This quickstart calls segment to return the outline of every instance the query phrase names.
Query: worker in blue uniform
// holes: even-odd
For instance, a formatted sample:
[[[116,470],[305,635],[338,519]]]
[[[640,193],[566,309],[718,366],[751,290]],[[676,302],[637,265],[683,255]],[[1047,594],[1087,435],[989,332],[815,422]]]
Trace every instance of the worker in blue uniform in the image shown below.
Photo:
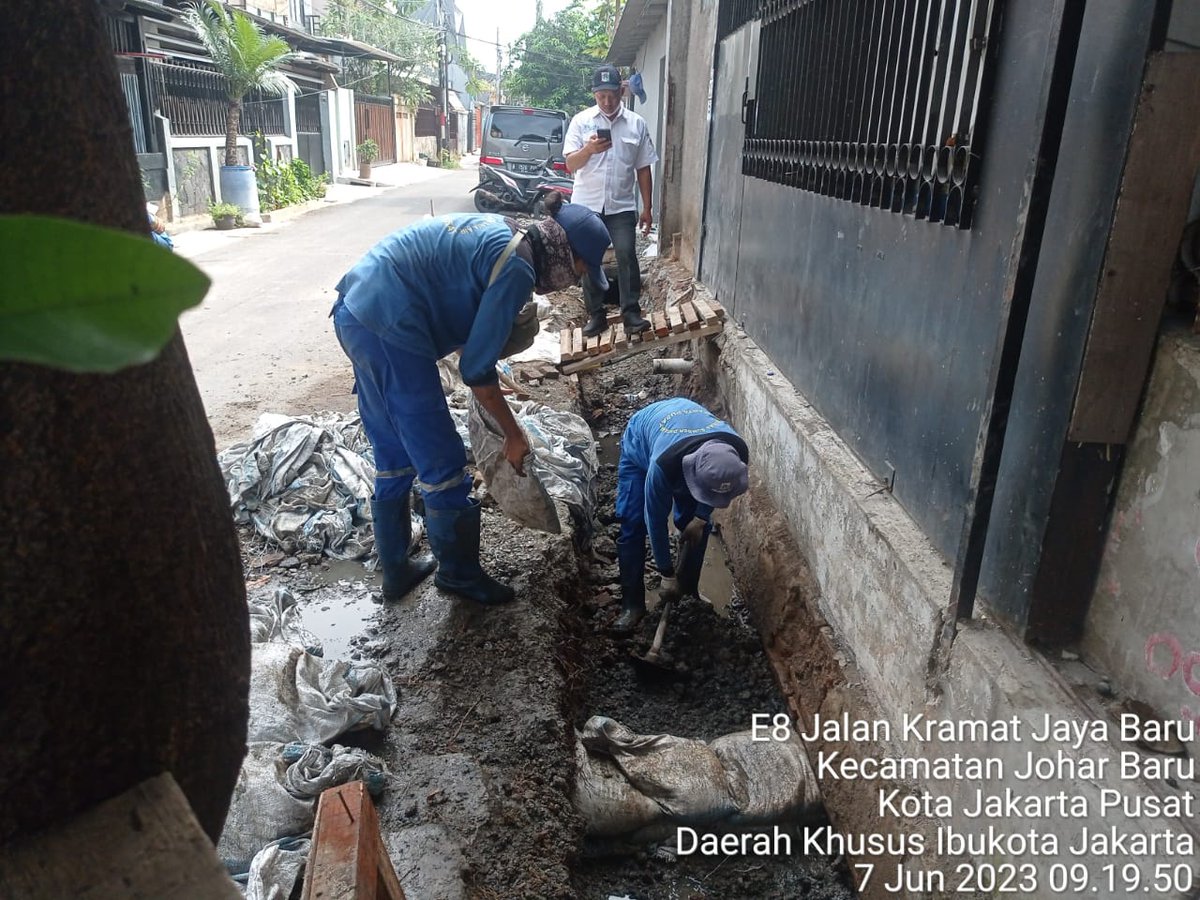
[[[504,432],[502,454],[520,474],[530,446],[498,386],[497,360],[530,345],[537,327],[528,328],[531,292],[549,293],[576,283],[584,272],[603,280],[602,259],[611,239],[600,218],[585,207],[561,203],[560,195],[552,194],[546,210],[552,214],[526,229],[499,215],[466,214],[426,219],[385,237],[341,279],[332,315],[338,340],[353,364],[360,415],[377,465],[372,511],[385,600],[399,599],[438,566],[435,582],[442,589],[487,605],[511,601],[514,590],[483,572],[479,558],[481,517],[479,502],[469,496],[472,480],[466,468],[465,450],[443,394],[436,360],[458,350],[461,378]],[[426,532],[435,558],[410,557],[410,496],[414,480],[424,496]]]
[[[630,634],[646,613],[643,570],[648,536],[655,565],[662,578],[661,597],[673,597],[698,592],[699,575],[711,528],[711,510],[724,507],[748,490],[748,447],[732,427],[695,402],[679,397],[650,404],[632,415],[621,438],[616,507],[620,523],[618,554],[623,610],[610,629],[617,634]],[[675,571],[667,527],[673,511],[676,528],[681,532],[681,547],[688,546],[682,571]]]

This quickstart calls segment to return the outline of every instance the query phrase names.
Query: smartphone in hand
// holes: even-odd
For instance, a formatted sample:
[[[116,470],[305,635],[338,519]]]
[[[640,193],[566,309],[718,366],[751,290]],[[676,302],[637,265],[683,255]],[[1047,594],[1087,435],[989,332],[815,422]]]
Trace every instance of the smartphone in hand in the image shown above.
[[[605,128],[600,128],[596,130],[597,137],[603,141],[607,141],[611,142],[612,138],[612,134],[611,129]]]

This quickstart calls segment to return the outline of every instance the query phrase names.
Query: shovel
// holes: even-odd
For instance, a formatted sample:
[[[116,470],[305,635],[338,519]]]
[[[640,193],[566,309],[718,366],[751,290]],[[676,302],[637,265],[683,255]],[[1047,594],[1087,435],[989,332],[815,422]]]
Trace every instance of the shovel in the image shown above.
[[[641,654],[631,651],[631,659],[639,669],[647,674],[663,673],[676,674],[678,670],[670,656],[661,649],[671,609],[672,600],[668,598],[662,601],[662,610],[651,646],[646,653]],[[684,572],[688,556],[692,549],[690,542],[684,541],[680,543],[676,572]],[[681,591],[685,589],[681,585]]]

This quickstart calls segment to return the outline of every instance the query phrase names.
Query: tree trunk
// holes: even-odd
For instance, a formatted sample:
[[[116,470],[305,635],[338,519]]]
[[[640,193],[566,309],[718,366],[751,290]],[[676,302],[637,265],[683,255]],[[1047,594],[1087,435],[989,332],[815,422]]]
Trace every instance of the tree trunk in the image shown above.
[[[208,426],[181,337],[177,334],[157,360],[111,376],[76,375],[33,365],[0,362],[0,679],[5,730],[0,756],[0,842],[61,820],[164,770],[172,772],[211,838],[219,835],[245,750],[249,671],[248,619],[238,545]],[[0,168],[0,212],[62,216],[146,235],[148,226],[127,111],[96,3],[73,0],[21,0],[8,4],[0,40],[0,128],[11,164]]]
[[[242,101],[230,99],[228,107],[227,116],[225,154],[225,166],[231,166],[239,165],[237,154],[237,143]]]

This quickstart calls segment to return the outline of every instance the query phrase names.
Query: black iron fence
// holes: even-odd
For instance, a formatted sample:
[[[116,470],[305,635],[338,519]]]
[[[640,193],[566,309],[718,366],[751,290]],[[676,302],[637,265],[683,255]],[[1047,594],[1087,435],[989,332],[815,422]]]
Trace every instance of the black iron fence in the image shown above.
[[[981,164],[981,123],[990,92],[989,77],[999,0],[759,0],[761,22],[756,97],[744,105],[743,171],[746,175],[824,195],[964,228],[970,226]],[[725,1],[721,6],[742,7],[747,0]]]
[[[718,11],[717,32],[717,40],[722,39],[753,19],[759,14],[762,0],[721,0]]]
[[[220,136],[225,134],[228,103],[224,78],[215,71],[195,67],[153,62],[149,66],[150,80],[157,108],[169,120],[173,134],[191,136]],[[240,134],[249,135],[259,132],[265,135],[281,135],[285,133],[285,98],[272,96],[254,90],[244,98],[239,127]]]

